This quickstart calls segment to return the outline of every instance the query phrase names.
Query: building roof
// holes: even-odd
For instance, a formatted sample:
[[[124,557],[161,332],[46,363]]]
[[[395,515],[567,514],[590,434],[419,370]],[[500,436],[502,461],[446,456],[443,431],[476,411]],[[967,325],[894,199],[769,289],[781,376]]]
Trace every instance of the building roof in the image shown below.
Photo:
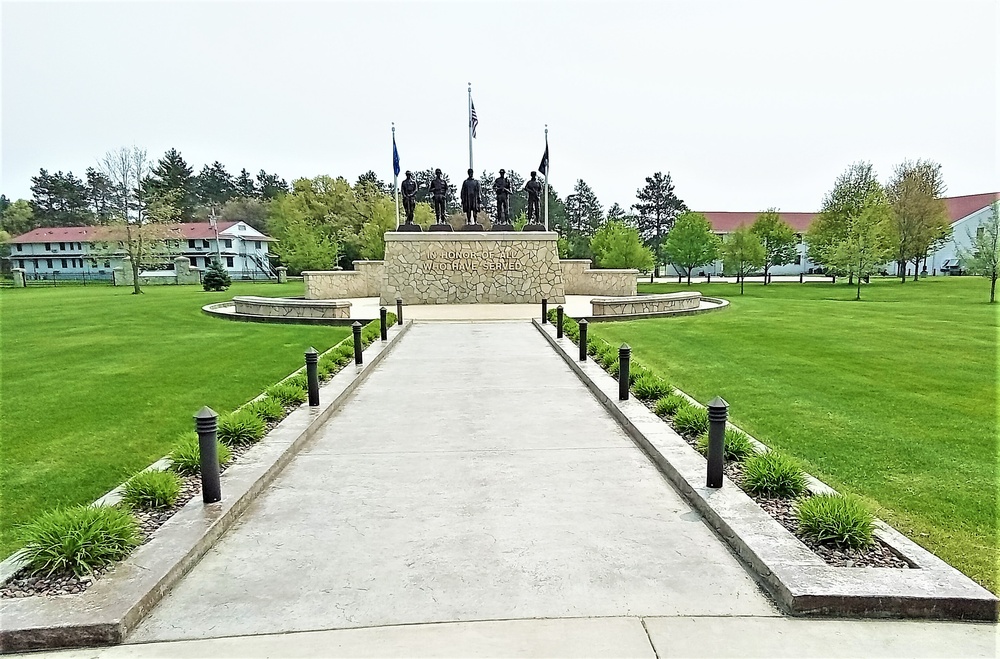
[[[1000,198],[999,192],[943,198],[951,222],[954,223],[988,206]],[[730,233],[740,226],[753,224],[760,212],[742,212],[718,211],[716,212],[701,212],[709,221],[715,233]],[[779,216],[798,233],[804,233],[816,218],[819,213],[797,212],[778,212]]]
[[[111,239],[118,240],[109,236],[111,228],[102,226],[85,226],[81,227],[54,227],[38,228],[13,238],[8,242],[13,243],[91,242]],[[185,240],[196,239],[215,239],[215,231],[207,221],[203,223],[180,223],[171,227],[177,234],[177,239]],[[227,222],[218,222],[218,232],[222,234],[240,222],[229,221]],[[250,235],[249,239],[269,241],[273,240],[265,236],[261,237]],[[226,234],[227,238],[234,234]]]

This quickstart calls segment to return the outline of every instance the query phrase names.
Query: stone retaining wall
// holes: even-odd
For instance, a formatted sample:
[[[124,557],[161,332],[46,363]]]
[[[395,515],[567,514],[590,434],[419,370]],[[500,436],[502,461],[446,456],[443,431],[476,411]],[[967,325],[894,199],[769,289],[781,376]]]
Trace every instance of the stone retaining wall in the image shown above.
[[[594,316],[614,316],[659,313],[673,311],[690,310],[699,308],[701,297],[700,292],[680,292],[678,293],[635,296],[631,297],[595,298],[591,301]]]
[[[357,271],[304,271],[302,275],[305,286],[305,298],[311,300],[320,300],[369,297],[369,285],[364,275]]]
[[[592,263],[589,259],[566,259],[560,261],[562,268],[566,295],[634,296],[637,292],[637,280],[638,270],[630,269],[595,269],[591,267]]]
[[[252,296],[237,296],[232,299],[237,313],[258,316],[281,317],[322,318],[326,319],[341,318],[350,318],[351,303],[346,300],[310,300],[290,298],[275,298]]]
[[[201,284],[201,270],[190,266],[190,259],[184,256],[174,257],[174,271],[155,271],[140,273],[139,278],[140,285],[170,285]],[[112,270],[112,281],[114,286],[134,286],[134,277],[130,257],[125,256],[122,260],[122,266]]]

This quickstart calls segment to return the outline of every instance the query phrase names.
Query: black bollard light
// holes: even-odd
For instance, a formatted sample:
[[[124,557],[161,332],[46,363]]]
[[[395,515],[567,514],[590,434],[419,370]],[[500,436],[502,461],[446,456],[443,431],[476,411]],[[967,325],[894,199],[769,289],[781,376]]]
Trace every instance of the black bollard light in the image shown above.
[[[403,325],[403,302],[401,297],[396,297],[396,305],[397,325]]]
[[[678,284],[682,283],[682,275],[680,274],[678,274]]]
[[[380,309],[380,338],[382,342],[387,341],[387,310],[383,305]]]
[[[362,349],[363,348],[361,335],[362,331],[362,326],[359,321],[355,321],[352,326],[353,334],[355,364],[360,366],[363,362]]]
[[[217,450],[217,426],[218,414],[206,406],[194,415],[195,427],[199,441],[200,462],[203,502],[207,504],[221,501],[220,467]]]
[[[834,284],[836,283],[836,275],[834,274],[835,275],[831,275],[831,283]]]
[[[804,273],[800,273],[799,280],[799,284],[804,283]]]
[[[721,488],[723,484],[724,452],[725,432],[728,413],[728,403],[720,397],[716,397],[707,404],[709,423],[709,438],[707,480],[707,488]]]
[[[710,284],[711,282],[711,273],[708,273],[706,283]]]
[[[546,325],[547,321],[547,299],[541,299],[541,323]]]
[[[581,319],[579,322],[579,361],[585,362],[587,358],[587,354],[588,340],[587,336],[588,326],[589,322],[585,319]]]
[[[558,305],[556,309],[557,319],[557,339],[561,339],[563,336],[563,332],[564,310],[562,305]]]
[[[314,347],[310,347],[305,353],[305,359],[308,389],[308,404],[312,407],[319,406],[320,402],[319,396],[318,353]]]
[[[627,344],[623,343],[619,349],[619,400],[629,400],[629,388],[630,378],[629,374],[630,366],[630,357],[631,349]]]

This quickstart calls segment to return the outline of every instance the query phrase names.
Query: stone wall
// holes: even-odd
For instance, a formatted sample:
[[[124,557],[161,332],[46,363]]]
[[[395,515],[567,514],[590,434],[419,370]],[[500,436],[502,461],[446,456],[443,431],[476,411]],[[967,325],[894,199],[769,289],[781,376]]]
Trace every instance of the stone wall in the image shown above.
[[[637,292],[637,282],[638,270],[626,269],[595,269],[591,268],[592,261],[586,259],[574,260],[561,260],[566,295],[634,296]]]
[[[304,271],[302,275],[305,286],[305,298],[311,300],[339,299],[368,297],[368,283],[363,274],[357,271]]]
[[[358,260],[353,262],[354,267],[356,272],[360,273],[365,282],[366,292],[365,297],[375,297],[380,295],[384,273],[384,261],[362,261]]]
[[[642,314],[649,314],[699,309],[701,298],[700,292],[680,292],[678,293],[609,298],[594,298],[591,302],[594,316],[616,316]]]
[[[538,303],[545,298],[551,303],[565,303],[562,269],[558,259],[557,234],[553,232],[457,232],[433,233],[388,232],[385,236],[386,244],[380,300],[382,304],[391,304],[399,296],[408,304],[525,303]]]
[[[326,319],[341,318],[350,318],[351,303],[346,300],[307,300],[291,298],[273,298],[253,296],[237,296],[233,298],[236,312],[240,314],[274,317],[322,318]]]
[[[190,267],[190,259],[181,256],[174,258],[174,271],[145,271],[140,273],[139,280],[140,286],[156,285],[201,284],[201,269]],[[112,281],[114,286],[133,286],[134,278],[130,257],[126,256],[122,260],[122,266],[112,270]]]

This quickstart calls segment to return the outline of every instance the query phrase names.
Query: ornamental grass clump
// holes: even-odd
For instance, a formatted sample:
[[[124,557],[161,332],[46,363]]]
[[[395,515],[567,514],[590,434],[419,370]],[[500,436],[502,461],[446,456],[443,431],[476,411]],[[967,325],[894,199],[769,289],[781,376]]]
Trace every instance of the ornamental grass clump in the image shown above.
[[[308,378],[305,372],[300,372],[282,381],[280,384],[298,387],[304,391],[308,391]]]
[[[731,461],[742,461],[747,458],[756,454],[756,450],[748,435],[736,429],[727,427],[725,430],[724,441],[724,459]],[[707,432],[700,435],[697,440],[697,450],[706,456],[708,452],[709,437]]]
[[[704,433],[708,432],[709,426],[708,414],[706,409],[692,405],[678,409],[673,418],[673,424],[675,428],[679,433],[692,437],[696,437]]]
[[[330,377],[339,370],[340,366],[335,360],[329,357],[325,357],[320,359],[317,365],[317,370],[318,374],[321,379],[326,379]]]
[[[654,406],[654,413],[661,417],[666,416],[673,416],[681,409],[691,406],[690,402],[683,396],[676,393],[672,393],[658,399]]]
[[[839,494],[823,494],[810,497],[799,502],[794,509],[800,532],[806,537],[823,544],[830,544],[841,548],[862,549],[873,545],[874,516],[858,498]]]
[[[277,421],[285,416],[285,411],[283,406],[279,400],[269,396],[265,396],[247,405],[242,409],[256,416],[265,422]]]
[[[610,347],[603,339],[595,338],[589,338],[587,348],[588,355],[592,356],[596,356],[603,352],[604,345]]]
[[[285,407],[301,404],[307,400],[307,392],[303,389],[299,387],[283,383],[279,383],[268,388],[266,391],[267,396],[277,400]]]
[[[242,446],[257,442],[263,437],[266,431],[265,423],[261,419],[249,410],[240,410],[221,417],[218,424],[217,436],[218,440],[230,447]]]
[[[667,395],[671,390],[671,386],[662,378],[651,372],[648,372],[635,379],[632,385],[632,389],[635,395],[639,400],[646,401],[650,401],[659,399]]]
[[[125,483],[122,494],[122,502],[130,508],[140,510],[148,510],[168,508],[174,505],[177,501],[180,493],[181,481],[177,474],[172,472],[151,470],[141,472],[135,475]]]
[[[93,506],[81,505],[49,511],[23,527],[22,534],[25,545],[17,554],[18,558],[24,561],[29,572],[35,575],[48,576],[54,573],[73,573],[79,577],[123,559],[141,542],[138,522],[129,511],[113,506]]]
[[[792,498],[800,496],[805,493],[807,484],[804,472],[792,459],[775,451],[770,451],[748,458],[744,463],[744,480],[743,487],[750,493],[764,496],[782,498]]]
[[[201,470],[200,449],[199,440],[196,433],[192,432],[184,435],[178,442],[168,456],[171,462],[171,470],[182,475],[200,475]],[[232,454],[229,448],[221,442],[217,441],[216,445],[217,451],[217,457],[220,463],[220,468],[231,460]]]

